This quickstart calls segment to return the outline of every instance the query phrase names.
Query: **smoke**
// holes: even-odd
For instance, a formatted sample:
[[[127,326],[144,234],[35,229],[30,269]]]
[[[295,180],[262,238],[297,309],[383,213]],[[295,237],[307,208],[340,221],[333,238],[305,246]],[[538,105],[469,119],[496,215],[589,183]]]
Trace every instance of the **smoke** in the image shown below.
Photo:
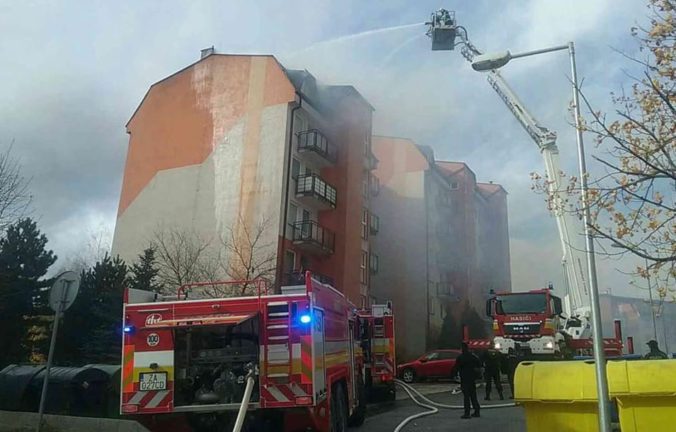
[[[200,48],[214,45],[222,53],[276,53],[286,67],[307,69],[325,84],[352,84],[375,106],[374,133],[406,137],[433,148],[438,159],[466,161],[482,181],[494,180],[509,191],[509,216],[512,238],[513,285],[517,289],[528,289],[556,269],[560,256],[555,224],[546,212],[543,200],[530,191],[529,172],[543,170],[539,153],[487,85],[456,52],[431,52],[424,26],[417,24],[440,6],[438,2],[395,0],[388,2],[313,0],[242,2],[207,1],[196,3],[168,1],[159,6],[127,0],[110,4],[95,2],[61,5],[43,1],[7,3],[0,6],[1,55],[5,62],[0,70],[0,142],[14,142],[17,153],[32,180],[36,211],[56,253],[62,255],[87,239],[86,231],[76,229],[80,226],[98,227],[100,220],[111,226],[114,222],[127,141],[124,125],[150,85],[197,60]],[[531,0],[499,9],[492,0],[458,3],[457,17],[477,46],[485,50],[523,51],[576,40],[579,70],[587,94],[594,101],[608,101],[607,93],[620,87],[627,62],[608,47],[633,52],[628,29],[645,14],[642,2],[636,0],[545,2]],[[569,95],[567,57],[562,53],[519,60],[505,68],[504,74],[542,123],[559,132],[562,161],[567,172],[575,170],[574,135],[566,120]],[[617,263],[608,265],[602,285],[621,288],[625,278],[612,270]],[[553,269],[544,271],[529,264],[533,255]]]

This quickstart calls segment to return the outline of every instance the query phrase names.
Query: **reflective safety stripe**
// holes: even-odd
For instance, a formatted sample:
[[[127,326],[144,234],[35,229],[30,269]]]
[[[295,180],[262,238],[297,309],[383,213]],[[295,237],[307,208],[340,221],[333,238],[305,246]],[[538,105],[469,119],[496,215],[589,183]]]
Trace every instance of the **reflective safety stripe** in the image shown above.
[[[289,400],[280,390],[273,386],[269,386],[265,388],[275,400],[279,402],[289,402]]]
[[[133,392],[133,377],[134,355],[134,345],[125,345],[123,352],[123,362],[122,379],[122,383],[123,393],[128,393]]]
[[[169,392],[169,391],[165,390],[164,391],[160,391],[149,401],[145,407],[146,408],[156,408]]]

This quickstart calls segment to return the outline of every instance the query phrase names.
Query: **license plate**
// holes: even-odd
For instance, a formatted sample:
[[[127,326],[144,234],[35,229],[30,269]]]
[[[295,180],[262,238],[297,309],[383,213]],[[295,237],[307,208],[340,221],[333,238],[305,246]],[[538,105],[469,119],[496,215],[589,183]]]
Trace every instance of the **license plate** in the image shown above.
[[[140,373],[140,391],[166,390],[167,386],[167,372],[154,372],[150,373]]]

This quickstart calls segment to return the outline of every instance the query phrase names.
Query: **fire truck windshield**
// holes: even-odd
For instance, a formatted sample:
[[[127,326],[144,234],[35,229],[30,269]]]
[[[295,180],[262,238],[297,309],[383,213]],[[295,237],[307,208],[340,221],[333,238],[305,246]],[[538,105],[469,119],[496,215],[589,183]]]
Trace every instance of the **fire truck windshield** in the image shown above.
[[[497,297],[497,312],[501,314],[537,313],[542,313],[546,312],[547,306],[547,300],[545,294],[522,293],[524,294],[513,294]]]

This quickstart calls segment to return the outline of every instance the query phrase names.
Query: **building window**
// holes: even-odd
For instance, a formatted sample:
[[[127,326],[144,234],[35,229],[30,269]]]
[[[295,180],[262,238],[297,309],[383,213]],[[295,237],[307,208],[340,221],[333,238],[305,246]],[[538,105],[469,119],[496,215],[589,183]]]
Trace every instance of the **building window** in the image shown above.
[[[377,196],[379,193],[380,189],[380,185],[379,178],[375,176],[372,175],[370,181],[370,188],[372,196]]]
[[[373,234],[379,233],[378,232],[380,228],[380,223],[379,218],[376,214],[371,214],[370,217],[370,233]]]
[[[297,179],[300,174],[300,168],[301,168],[299,160],[293,157],[292,162],[291,175],[293,179]]]
[[[360,275],[360,282],[363,284],[367,284],[368,278],[368,253],[364,251],[361,251]]]
[[[450,189],[452,190],[456,190],[460,187],[459,186],[458,182],[452,182],[450,186]]]
[[[365,240],[369,239],[368,238],[369,226],[369,215],[368,210],[364,209],[362,210],[361,231],[361,238]]]
[[[362,195],[365,199],[369,197],[369,180],[368,175],[366,172],[363,176],[362,181]]]
[[[375,254],[371,254],[370,257],[370,268],[371,274],[377,274],[379,270],[379,256]]]
[[[284,254],[284,271],[286,275],[290,277],[292,274],[295,268],[295,256],[296,256],[294,252],[289,250],[286,250]]]

